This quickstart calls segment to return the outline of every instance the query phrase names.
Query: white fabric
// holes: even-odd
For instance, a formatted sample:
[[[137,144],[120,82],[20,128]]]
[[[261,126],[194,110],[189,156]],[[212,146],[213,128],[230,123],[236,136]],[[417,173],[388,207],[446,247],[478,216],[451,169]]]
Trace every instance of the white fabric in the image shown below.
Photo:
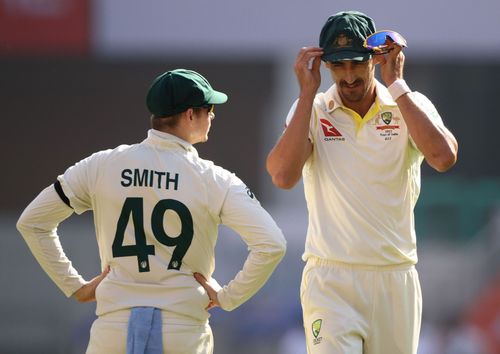
[[[57,194],[53,186],[50,186],[46,188],[30,203],[22,214],[17,224],[17,228],[23,236],[31,251],[44,270],[48,275],[64,293],[68,297],[81,287],[86,283],[74,267],[63,251],[57,232],[57,228],[58,224],[70,216],[74,211],[65,204]]]
[[[381,266],[355,266],[322,260],[311,257],[304,268],[301,286],[301,299],[308,354],[380,354],[395,353],[416,354],[418,344],[422,310],[422,295],[417,271],[413,265]]]
[[[212,331],[208,324],[187,324],[173,323],[168,313],[162,311],[162,330],[163,354],[213,354],[214,343]],[[127,330],[130,314],[130,309],[107,313],[97,318],[92,325],[90,339],[86,352],[86,354],[126,354]]]
[[[384,265],[417,262],[413,210],[420,191],[420,165],[424,158],[413,143],[401,113],[385,87],[377,82],[376,87],[377,99],[365,117],[361,117],[351,110],[343,106],[335,85],[326,92],[317,94],[313,107],[309,133],[314,149],[303,169],[303,178],[306,200],[309,212],[309,222],[305,250],[303,257],[305,261],[311,256],[353,264]],[[436,121],[442,121],[431,102],[420,93],[412,92],[421,107]],[[295,108],[295,103],[287,118],[287,122],[291,121]]]
[[[177,316],[177,323],[205,323],[209,315],[205,308],[209,301],[208,295],[192,276],[195,271],[210,279],[215,268],[214,253],[219,224],[224,224],[238,232],[249,248],[249,254],[243,268],[230,283],[219,290],[218,299],[223,309],[232,310],[252,296],[265,282],[285,253],[285,240],[280,229],[241,180],[233,174],[209,161],[201,159],[192,145],[171,135],[150,130],[147,139],[140,144],[120,146],[112,150],[98,152],[71,167],[58,179],[75,212],[79,214],[89,210],[93,211],[102,269],[110,265],[111,271],[98,287],[96,293],[98,315],[135,306],[151,306],[166,310]],[[18,222],[18,228],[42,266],[68,297],[85,283],[62,253],[56,231],[57,224],[70,215],[71,211],[58,197],[51,186],[39,195],[27,208]],[[146,255],[140,259],[132,248],[133,255],[125,256],[126,248],[137,244],[142,231],[145,238],[143,242],[149,249]],[[188,239],[191,216],[193,236],[185,255],[177,262],[171,261],[175,250]],[[169,264],[181,268],[168,270]],[[123,230],[119,231],[120,214]]]
[[[391,96],[395,101],[401,96],[407,93],[411,93],[411,90],[405,81],[405,80],[401,79],[397,79],[387,88]]]

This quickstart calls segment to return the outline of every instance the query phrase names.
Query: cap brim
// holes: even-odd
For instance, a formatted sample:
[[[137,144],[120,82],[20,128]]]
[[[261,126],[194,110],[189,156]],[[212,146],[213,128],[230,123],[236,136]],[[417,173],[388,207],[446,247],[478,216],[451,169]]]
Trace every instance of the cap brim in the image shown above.
[[[228,101],[228,96],[224,93],[217,91],[214,90],[211,96],[207,101],[206,103],[209,104],[222,104]]]
[[[371,58],[371,53],[367,53],[367,52],[364,53],[356,51],[340,51],[332,53],[326,54],[325,54],[321,57],[323,61],[332,62],[347,60],[360,61],[365,61]]]

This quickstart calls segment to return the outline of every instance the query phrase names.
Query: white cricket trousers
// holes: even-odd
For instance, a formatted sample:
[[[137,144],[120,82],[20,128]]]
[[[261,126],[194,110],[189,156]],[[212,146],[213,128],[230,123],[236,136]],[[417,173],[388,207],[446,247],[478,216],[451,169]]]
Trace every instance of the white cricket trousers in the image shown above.
[[[421,290],[417,272],[414,266],[410,264],[390,266],[359,266],[313,258],[309,258],[303,271],[301,287],[301,299],[307,348],[308,354],[416,354],[421,324],[422,302]]]
[[[175,324],[176,320],[162,312],[163,354],[212,354],[214,345],[212,332],[208,322],[205,324]],[[128,322],[131,310],[127,309],[113,312],[100,316],[95,320],[91,328],[90,335],[90,340],[87,349],[86,354],[126,354],[126,349]]]

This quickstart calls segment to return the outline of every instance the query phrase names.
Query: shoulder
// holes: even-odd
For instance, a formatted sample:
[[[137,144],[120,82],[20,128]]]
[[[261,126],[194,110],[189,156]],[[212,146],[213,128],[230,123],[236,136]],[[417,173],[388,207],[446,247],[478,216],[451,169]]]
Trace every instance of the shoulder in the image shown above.
[[[101,166],[105,165],[112,159],[128,150],[132,146],[126,145],[121,145],[115,148],[97,151],[77,162],[72,166],[69,167],[68,170],[85,170],[94,169],[98,170]]]
[[[234,173],[228,170],[221,166],[217,165],[213,162],[209,160],[202,160],[201,164],[202,168],[201,172],[204,176],[209,178],[218,183],[226,184],[228,185],[232,184],[239,179]]]
[[[315,112],[318,110],[326,111],[326,109],[325,94],[322,92],[318,92],[315,96],[313,103],[312,111],[311,113],[313,117]],[[285,126],[286,125],[287,127],[290,123],[296,110],[298,103],[299,98],[297,98],[292,105],[286,118]]]
[[[325,110],[327,109],[327,97],[326,93],[322,92],[320,92],[316,94],[313,104],[314,107],[318,109]]]
[[[128,151],[137,145],[127,145],[123,144],[118,146],[114,148],[106,149],[98,151],[89,156],[88,159],[98,160],[99,159],[105,159],[110,157],[113,156],[122,154]]]
[[[224,186],[228,187],[236,177],[235,174],[224,168],[215,164],[212,160],[204,159],[196,155],[192,155],[187,161],[191,166],[194,172],[200,176],[201,180],[203,180],[205,184],[212,185],[216,184],[220,187]]]
[[[122,159],[131,157],[135,155],[140,155],[146,152],[144,151],[150,149],[147,145],[140,143],[135,144],[130,144],[132,145],[124,144],[120,145],[114,148],[106,149],[97,152],[90,156],[94,160],[104,162],[117,159]]]

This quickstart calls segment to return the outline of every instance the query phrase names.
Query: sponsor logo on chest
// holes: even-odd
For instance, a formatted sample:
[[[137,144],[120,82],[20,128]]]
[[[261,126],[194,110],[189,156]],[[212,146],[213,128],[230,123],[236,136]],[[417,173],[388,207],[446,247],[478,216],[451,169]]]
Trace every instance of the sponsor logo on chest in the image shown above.
[[[325,141],[344,141],[345,139],[342,135],[333,125],[330,121],[324,118],[320,118],[320,122],[322,130],[323,130],[324,138]]]
[[[377,135],[378,135],[387,141],[399,136],[401,128],[401,118],[391,111],[383,111],[379,113],[372,119],[367,122],[367,126],[373,128]],[[345,138],[340,130],[336,128],[331,121],[325,118],[321,118],[319,119],[323,134],[323,141],[345,141]]]

